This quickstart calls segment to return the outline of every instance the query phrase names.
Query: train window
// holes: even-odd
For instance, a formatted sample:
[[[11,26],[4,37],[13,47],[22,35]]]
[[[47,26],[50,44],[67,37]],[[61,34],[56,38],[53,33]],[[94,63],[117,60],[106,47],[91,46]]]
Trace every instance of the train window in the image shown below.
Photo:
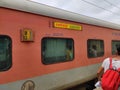
[[[12,61],[12,50],[11,48],[12,44],[11,46],[12,42],[11,39],[7,36],[2,36],[1,34],[0,39],[0,71],[4,71],[9,69],[11,67]]]
[[[72,39],[57,38],[43,38],[42,41],[42,62],[45,64],[49,64],[62,62],[69,61],[73,60],[74,54],[74,49],[73,51],[74,48],[73,47],[74,43]]]
[[[87,40],[87,47],[88,51],[87,49],[88,57],[91,58],[100,57],[104,55],[104,44],[103,40],[100,40],[91,39]]]
[[[112,42],[112,55],[115,55],[117,52],[117,47],[120,46],[120,41],[114,40]]]

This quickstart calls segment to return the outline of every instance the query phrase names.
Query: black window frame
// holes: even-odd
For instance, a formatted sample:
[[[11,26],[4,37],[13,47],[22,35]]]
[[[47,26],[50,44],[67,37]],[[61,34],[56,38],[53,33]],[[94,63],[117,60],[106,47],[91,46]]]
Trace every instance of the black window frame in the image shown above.
[[[12,39],[9,36],[6,35],[0,35],[0,40],[2,38],[9,41],[9,42],[8,42],[9,44],[7,45],[6,50],[5,50],[4,53],[6,53],[6,57],[5,58],[6,58],[6,60],[0,60],[0,63],[1,65],[0,65],[0,72],[9,70],[12,67]],[[3,52],[0,53],[3,54]],[[0,47],[3,48],[3,47]],[[4,41],[3,42],[4,42]],[[2,45],[2,44],[1,44]],[[2,49],[1,49],[2,50]],[[6,51],[6,52],[5,52]]]
[[[71,38],[67,38],[53,37],[44,37],[43,39],[42,37],[41,44],[41,55],[42,63],[46,65],[58,63],[62,63],[72,61],[74,60],[74,40]],[[59,61],[59,60],[55,62],[54,61],[52,62],[46,62],[44,58],[43,51],[44,53],[45,46],[43,44],[44,41],[42,41],[46,39],[55,39],[68,40],[72,40],[72,45],[73,43],[72,48],[72,55],[73,53],[72,59],[68,60],[63,60]]]
[[[87,56],[88,58],[92,58],[103,57],[104,55],[104,51],[105,53],[104,48],[104,40],[100,39],[88,39],[87,42]],[[101,45],[98,46],[103,47],[103,51],[102,52],[98,52],[100,53],[96,56],[94,56],[90,55],[90,53],[91,49],[90,51],[89,41],[101,41],[102,42]],[[98,48],[96,46],[98,45],[95,46],[90,46],[96,48]],[[103,44],[103,45],[102,46],[102,44]]]
[[[120,40],[112,40],[111,43],[111,53],[112,55],[116,55],[117,53],[117,47],[119,47],[120,46]],[[118,41],[119,44],[116,44],[114,47],[113,42],[117,43]]]

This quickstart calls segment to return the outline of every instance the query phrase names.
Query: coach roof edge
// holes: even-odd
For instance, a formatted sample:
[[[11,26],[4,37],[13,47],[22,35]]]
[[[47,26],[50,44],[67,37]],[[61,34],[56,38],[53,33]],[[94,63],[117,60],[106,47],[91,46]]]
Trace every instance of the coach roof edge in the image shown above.
[[[79,14],[64,10],[49,6],[44,4],[39,4],[41,3],[34,2],[30,0],[0,0],[0,7],[2,7],[18,10],[27,12],[43,15],[52,17],[68,20],[78,22],[86,23],[88,24],[100,26],[114,29],[120,30],[120,25],[118,24],[114,24],[116,23],[109,22],[102,20],[91,17],[90,17],[83,15]]]

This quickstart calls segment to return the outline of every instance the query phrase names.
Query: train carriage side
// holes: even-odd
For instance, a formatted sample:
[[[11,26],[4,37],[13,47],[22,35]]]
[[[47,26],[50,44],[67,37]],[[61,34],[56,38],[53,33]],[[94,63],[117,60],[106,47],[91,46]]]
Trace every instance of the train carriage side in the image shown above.
[[[101,63],[104,58],[116,55],[115,54],[116,47],[120,42],[120,33],[118,30],[102,27],[81,23],[70,21],[49,17],[30,13],[15,10],[6,8],[0,8],[0,12],[2,12],[0,15],[0,71],[0,90],[25,90],[29,87],[34,89],[32,90],[58,90],[86,82],[96,77],[96,72]]]

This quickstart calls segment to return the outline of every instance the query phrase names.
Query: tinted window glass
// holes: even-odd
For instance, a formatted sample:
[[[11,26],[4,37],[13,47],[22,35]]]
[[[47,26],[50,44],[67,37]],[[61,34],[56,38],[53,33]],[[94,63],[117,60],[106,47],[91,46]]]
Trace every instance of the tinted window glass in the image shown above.
[[[42,55],[43,63],[46,64],[58,63],[59,62],[69,61],[73,60],[74,55],[73,50],[74,52],[73,48],[74,49],[73,47],[74,43],[73,45],[73,40],[71,39],[55,38],[46,38],[42,39]]]
[[[87,47],[88,51],[87,49],[88,53],[88,57],[91,58],[99,57],[104,55],[104,45],[103,40],[99,40],[89,39],[87,42]]]
[[[114,56],[117,52],[117,47],[120,46],[120,41],[114,40],[112,42],[112,53]]]
[[[11,39],[7,36],[0,36],[0,71],[8,70],[11,66],[12,58],[12,47],[11,49],[12,44]]]

